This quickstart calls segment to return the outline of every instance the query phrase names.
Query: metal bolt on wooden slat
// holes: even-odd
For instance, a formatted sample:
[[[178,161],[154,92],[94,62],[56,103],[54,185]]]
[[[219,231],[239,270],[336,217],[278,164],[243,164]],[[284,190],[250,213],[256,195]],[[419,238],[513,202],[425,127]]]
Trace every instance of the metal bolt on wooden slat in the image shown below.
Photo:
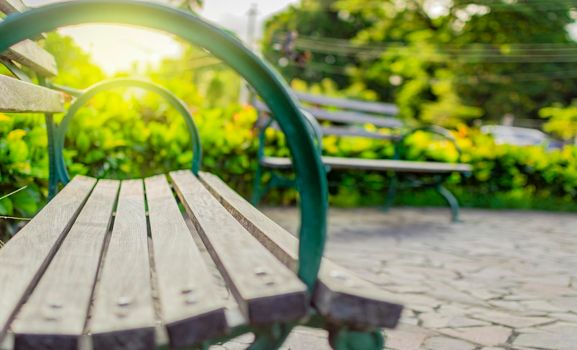
[[[44,319],[45,321],[49,321],[53,322],[54,321],[58,321],[59,319],[60,318],[55,315],[47,314],[48,315],[44,315]]]
[[[189,288],[184,288],[181,290],[181,294],[190,294],[194,292],[194,289],[192,288],[187,287]]]
[[[120,297],[119,299],[118,297],[117,305],[120,307],[125,307],[129,306],[132,302],[132,299],[129,297]]]
[[[266,276],[268,274],[266,270],[267,269],[265,269],[261,267],[256,267],[254,271],[257,276]]]
[[[52,309],[60,309],[64,306],[60,303],[54,302],[50,303],[49,302],[49,307]]]
[[[331,277],[339,280],[343,280],[343,281],[347,279],[346,275],[345,275],[339,271],[338,271],[334,270],[336,271],[331,271],[330,274]]]

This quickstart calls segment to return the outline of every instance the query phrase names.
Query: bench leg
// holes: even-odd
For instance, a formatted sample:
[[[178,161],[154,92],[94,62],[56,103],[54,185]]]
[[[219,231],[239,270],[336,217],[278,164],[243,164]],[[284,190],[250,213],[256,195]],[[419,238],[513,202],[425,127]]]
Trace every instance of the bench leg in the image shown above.
[[[387,190],[387,194],[383,208],[384,211],[388,211],[392,206],[393,205],[396,194],[397,193],[398,181],[397,175],[393,174],[391,178],[390,184]]]
[[[382,350],[384,347],[384,336],[380,331],[366,332],[354,331],[343,328],[338,328],[336,329],[329,330],[329,343],[334,350]]]
[[[252,195],[251,200],[251,204],[256,207],[259,203],[261,199],[263,194],[262,189],[262,172],[263,170],[261,165],[257,163],[257,168],[255,174],[253,185]]]
[[[460,222],[459,217],[460,209],[458,201],[456,197],[445,187],[440,184],[436,186],[436,190],[443,196],[449,205],[451,209],[452,215],[452,222],[455,223]]]
[[[255,338],[253,342],[246,350],[272,350],[279,349],[283,344],[290,333],[292,329],[292,326],[280,324],[276,324],[265,330],[261,332],[255,332]]]
[[[262,174],[263,168],[259,167],[256,172],[252,196],[251,200],[251,204],[255,206],[261,201],[262,197],[273,189],[278,188],[296,188],[296,181],[292,179],[287,178],[281,175],[274,171],[271,171],[271,177],[269,181],[263,186],[262,179]]]

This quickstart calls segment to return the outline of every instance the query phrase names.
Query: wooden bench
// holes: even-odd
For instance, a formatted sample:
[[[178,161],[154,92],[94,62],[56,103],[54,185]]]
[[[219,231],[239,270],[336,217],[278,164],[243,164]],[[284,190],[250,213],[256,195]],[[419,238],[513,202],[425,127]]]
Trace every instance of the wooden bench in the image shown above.
[[[0,23],[0,52],[5,52],[3,62],[15,76],[0,76],[0,112],[45,112],[49,139],[50,183],[55,197],[0,250],[0,349],[102,349],[207,348],[246,333],[255,334],[250,349],[278,349],[295,326],[301,325],[329,330],[329,342],[336,349],[383,349],[384,341],[381,329],[395,327],[403,307],[387,299],[387,293],[323,257],[326,225],[326,181],[322,164],[314,152],[314,141],[285,87],[265,64],[229,34],[195,16],[159,4],[117,0],[90,0],[55,4],[25,11],[21,3],[15,0],[0,0],[0,10],[17,12]],[[26,41],[28,55],[13,55],[13,49],[18,41],[65,25],[111,21],[163,29],[211,51],[236,69],[260,91],[279,116],[278,123],[294,139],[295,167],[301,180],[301,229],[297,238],[269,219],[230,188],[215,175],[199,171],[201,155],[200,141],[192,117],[184,104],[166,90],[151,83],[129,79],[105,81],[83,91],[50,85],[47,79],[58,73],[52,56],[31,41]],[[68,175],[62,153],[67,125],[77,112],[94,94],[108,89],[127,86],[148,89],[164,97],[188,122],[194,158],[190,169],[147,178],[121,181]],[[61,89],[77,96],[69,106],[65,106]],[[21,67],[30,67],[42,84],[35,84]],[[59,124],[54,123],[52,114],[67,112]],[[65,184],[57,194],[58,183]]]
[[[446,200],[452,209],[452,221],[459,221],[459,205],[457,199],[443,184],[452,173],[468,174],[473,170],[469,164],[425,161],[414,161],[402,160],[401,156],[405,139],[414,132],[422,130],[436,134],[451,141],[460,155],[460,150],[450,132],[440,127],[417,128],[407,131],[402,122],[395,117],[399,110],[392,104],[369,102],[292,92],[300,102],[302,110],[308,115],[307,120],[317,138],[317,143],[321,158],[328,170],[335,169],[387,172],[391,178],[385,202],[386,210],[392,205],[400,183],[402,182],[412,187],[434,187]],[[259,203],[262,196],[275,187],[292,187],[296,183],[277,171],[292,169],[291,158],[269,156],[265,154],[266,139],[265,134],[268,127],[278,128],[270,117],[271,113],[267,105],[256,99],[254,105],[260,115],[256,125],[259,130],[259,167],[256,173],[252,201],[255,205]],[[342,137],[356,137],[390,141],[395,144],[395,154],[393,159],[366,159],[362,158],[322,156],[322,137],[331,135]],[[262,178],[264,169],[271,169],[271,180],[263,187]],[[369,130],[364,126],[372,124],[373,129],[388,130],[387,133]],[[424,176],[432,178],[428,181],[421,181]]]

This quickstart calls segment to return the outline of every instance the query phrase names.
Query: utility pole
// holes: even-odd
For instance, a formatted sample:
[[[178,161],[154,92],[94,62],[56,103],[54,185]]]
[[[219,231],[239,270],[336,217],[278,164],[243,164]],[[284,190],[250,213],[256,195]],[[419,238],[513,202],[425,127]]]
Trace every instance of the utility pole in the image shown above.
[[[256,28],[257,24],[258,8],[257,4],[253,3],[247,13],[248,19],[247,24],[246,41],[247,47],[257,54],[259,54],[256,41]],[[239,95],[239,103],[244,104],[250,103],[250,93],[245,81],[242,79],[241,83]]]
[[[258,7],[254,2],[248,12],[248,16],[247,31],[246,35],[249,48],[254,51],[258,50],[257,49],[256,38],[256,30],[258,11]]]

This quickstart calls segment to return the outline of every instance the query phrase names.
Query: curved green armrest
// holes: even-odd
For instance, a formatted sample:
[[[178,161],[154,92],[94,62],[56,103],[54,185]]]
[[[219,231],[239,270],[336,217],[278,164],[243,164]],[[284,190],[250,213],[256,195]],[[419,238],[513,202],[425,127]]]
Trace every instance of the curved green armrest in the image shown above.
[[[55,88],[72,92],[78,97],[69,107],[68,111],[60,123],[55,129],[54,152],[54,157],[57,177],[56,181],[61,181],[64,185],[70,181],[64,160],[63,152],[66,132],[70,122],[77,112],[97,94],[111,89],[123,87],[136,87],[156,93],[168,102],[185,120],[191,139],[193,157],[191,170],[197,176],[200,169],[202,151],[199,133],[192,116],[186,105],[178,98],[168,90],[153,83],[142,80],[126,78],[117,78],[103,81],[93,85],[85,90],[81,91],[74,91],[65,87],[55,86]]]

